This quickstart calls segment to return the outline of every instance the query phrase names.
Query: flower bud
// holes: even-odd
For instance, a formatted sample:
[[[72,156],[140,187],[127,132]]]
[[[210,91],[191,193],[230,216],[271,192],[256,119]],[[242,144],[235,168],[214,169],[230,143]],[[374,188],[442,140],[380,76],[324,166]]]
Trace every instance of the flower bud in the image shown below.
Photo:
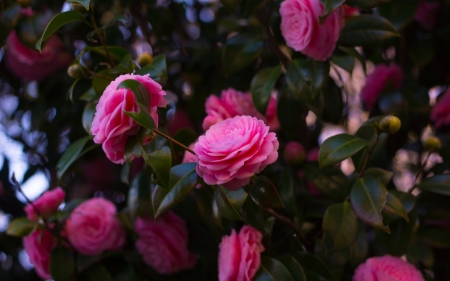
[[[440,150],[442,146],[440,139],[434,136],[430,136],[432,137],[427,138],[424,143],[425,148],[427,151],[434,152]]]
[[[145,52],[145,53],[140,54],[137,59],[137,63],[142,67],[147,65],[151,63],[153,60],[153,56],[149,53]]]
[[[285,146],[283,154],[285,162],[291,165],[298,165],[302,163],[305,159],[306,153],[305,155],[305,150],[302,144],[299,143],[294,141],[291,141]]]
[[[80,64],[74,64],[70,66],[69,67],[67,70],[68,75],[72,78],[77,79],[82,77],[83,76],[82,67]]]
[[[381,130],[390,134],[394,134],[395,133],[399,130],[401,126],[401,122],[400,119],[394,116],[387,116],[383,118],[382,118],[380,122],[380,126]]]

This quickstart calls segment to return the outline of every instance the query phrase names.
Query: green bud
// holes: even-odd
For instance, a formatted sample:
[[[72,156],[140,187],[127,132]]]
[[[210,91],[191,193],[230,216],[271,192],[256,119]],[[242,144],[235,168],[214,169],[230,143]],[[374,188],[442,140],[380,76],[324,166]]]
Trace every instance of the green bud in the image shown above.
[[[396,133],[400,128],[401,127],[401,123],[400,119],[394,116],[387,116],[383,118],[382,118],[380,122],[380,129],[384,132],[388,132],[386,133],[392,134]]]
[[[424,145],[426,150],[431,152],[435,152],[441,149],[442,145],[440,139],[434,136],[431,136],[425,140]]]
[[[149,53],[143,53],[139,55],[137,59],[137,63],[142,67],[147,65],[151,63],[153,60],[153,56]]]
[[[67,70],[68,75],[72,78],[77,79],[82,77],[83,75],[82,67],[83,68],[80,64],[74,64],[70,66],[69,67]]]

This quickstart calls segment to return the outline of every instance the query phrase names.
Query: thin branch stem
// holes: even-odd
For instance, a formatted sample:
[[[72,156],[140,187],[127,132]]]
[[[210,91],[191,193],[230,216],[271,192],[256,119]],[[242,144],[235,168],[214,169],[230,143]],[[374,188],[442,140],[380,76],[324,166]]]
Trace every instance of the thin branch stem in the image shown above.
[[[103,36],[100,31],[97,35],[99,38],[99,39],[105,50],[106,55],[109,62],[114,68],[115,64],[110,54],[107,46],[104,40]],[[96,23],[95,19],[93,15],[90,15],[90,17],[94,30],[97,30],[98,28],[97,24]]]
[[[429,152],[426,157],[419,170],[416,174],[415,177],[413,185],[408,191],[408,193],[412,193],[412,192],[417,186],[416,182],[417,182],[418,179],[423,172],[430,156],[431,154],[431,152]]]
[[[112,79],[112,78],[98,73],[91,70],[87,68],[84,68],[88,73],[92,75],[92,77],[91,78],[95,76],[109,81],[113,81],[115,79]]]
[[[165,134],[158,130],[153,130],[155,133],[169,140],[169,141],[174,143],[186,150],[195,155],[195,152],[193,150],[181,143],[169,136]]]
[[[360,178],[363,174],[367,166],[369,159],[371,156],[375,148],[378,143],[379,139],[379,135],[377,132],[376,138],[374,143],[368,152],[363,164],[362,168],[359,174],[358,173],[358,178]]]

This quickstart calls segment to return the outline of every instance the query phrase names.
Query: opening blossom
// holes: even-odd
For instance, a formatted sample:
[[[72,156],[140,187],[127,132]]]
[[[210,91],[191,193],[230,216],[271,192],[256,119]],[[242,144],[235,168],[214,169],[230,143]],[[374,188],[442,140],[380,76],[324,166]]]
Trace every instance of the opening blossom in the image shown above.
[[[38,199],[33,202],[33,205],[29,204],[25,207],[25,211],[29,220],[37,221],[40,214],[45,218],[49,217],[58,211],[58,207],[63,203],[65,196],[65,191],[60,187],[56,187],[58,188],[44,192]],[[38,214],[36,213],[36,209],[40,213]]]
[[[401,258],[388,255],[380,257],[374,257],[367,259],[365,263],[359,265],[355,272],[352,280],[355,281],[425,281],[420,271],[410,264],[402,260]]]

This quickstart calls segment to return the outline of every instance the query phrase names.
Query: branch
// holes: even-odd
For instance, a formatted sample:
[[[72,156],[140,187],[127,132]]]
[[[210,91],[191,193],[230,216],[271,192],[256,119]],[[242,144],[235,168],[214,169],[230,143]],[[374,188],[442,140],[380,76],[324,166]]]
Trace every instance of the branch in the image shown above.
[[[186,150],[195,155],[195,152],[193,150],[181,143],[169,136],[165,134],[158,130],[154,130],[156,129],[152,130],[157,134],[176,144]]]
[[[378,143],[379,138],[379,134],[377,132],[376,138],[374,143],[368,152],[364,162],[363,165],[363,166],[359,174],[358,173],[358,178],[360,178],[363,174],[367,166],[369,159],[375,148]]]
[[[416,173],[415,178],[413,185],[408,191],[408,193],[412,193],[412,192],[417,186],[416,182],[417,182],[418,179],[423,172],[427,163],[428,160],[431,154],[431,152],[429,152],[426,157],[420,168],[418,172]]]
[[[98,32],[97,35],[99,38],[99,39],[105,50],[106,55],[109,62],[114,68],[115,64],[110,54],[107,46],[105,43],[103,36],[101,32]],[[97,30],[98,28],[97,24],[96,23],[95,19],[93,15],[90,15],[90,17],[94,30]]]

